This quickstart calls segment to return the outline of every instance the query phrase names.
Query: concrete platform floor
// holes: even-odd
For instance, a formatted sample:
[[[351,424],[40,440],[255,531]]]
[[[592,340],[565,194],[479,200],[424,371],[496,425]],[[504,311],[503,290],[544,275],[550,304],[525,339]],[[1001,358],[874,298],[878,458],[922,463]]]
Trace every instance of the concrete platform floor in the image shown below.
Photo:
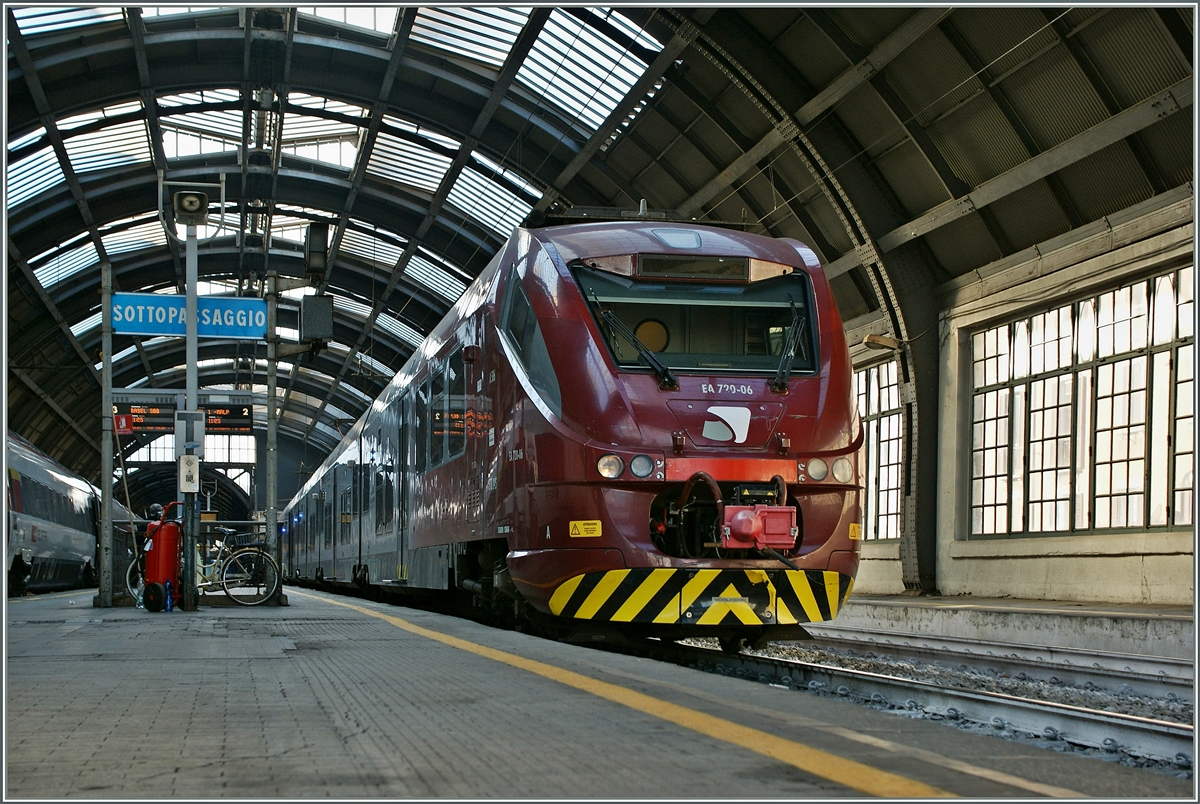
[[[91,608],[91,594],[66,593],[6,602],[6,798],[434,798],[817,798],[877,796],[923,798],[947,794],[983,798],[1070,797],[1074,798],[1195,797],[1191,781],[981,736],[790,690],[529,637],[427,612],[289,588],[290,607],[270,608],[213,607],[170,613]]]

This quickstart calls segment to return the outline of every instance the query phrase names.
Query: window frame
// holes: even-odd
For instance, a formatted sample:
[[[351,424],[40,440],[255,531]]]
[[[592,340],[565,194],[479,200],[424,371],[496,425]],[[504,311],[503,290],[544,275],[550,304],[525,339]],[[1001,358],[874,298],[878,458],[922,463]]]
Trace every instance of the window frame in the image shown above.
[[[1175,532],[1193,528],[1191,489],[1179,487],[1182,459],[1188,461],[1194,478],[1195,328],[1180,335],[1184,320],[1190,324],[1194,309],[1195,263],[1183,261],[1158,265],[1134,279],[1090,287],[1085,294],[1055,300],[1054,304],[1026,310],[1008,320],[963,328],[963,444],[968,482],[964,496],[962,538],[977,541],[1093,535]],[[1029,358],[1050,341],[1034,342],[1035,321],[1068,311],[1068,331],[1057,335],[1059,355],[1047,369],[1044,352],[1040,371],[1032,363],[1017,365],[1019,342]],[[1070,397],[1054,406],[1068,411],[1069,432],[1062,436],[1058,421],[1038,432],[1038,412],[1050,409],[1044,404],[1034,411],[1034,385],[1058,381],[1061,390],[1069,377]],[[1033,472],[1066,472],[1065,492],[1056,476],[1056,491],[1065,511],[1056,510],[1051,529],[1031,515],[1033,503],[1048,503],[1044,494],[1032,501]],[[1005,444],[989,444],[987,417],[978,419],[978,399],[997,392],[1007,392],[1005,419],[1008,425]],[[1002,505],[979,495],[978,480],[1006,478],[1003,527],[996,523],[989,531],[977,512]],[[1099,516],[1099,499],[1113,500],[1122,497],[1140,500],[1140,522],[1113,525],[1112,508],[1106,521]],[[1103,449],[1104,433],[1140,429],[1140,457]],[[1141,473],[1135,486],[1126,481],[1122,491],[1096,484],[1102,467],[1135,468],[1140,461]],[[1101,427],[1104,402],[1121,396],[1136,411],[1141,393],[1140,421],[1112,419]],[[1099,310],[1106,299],[1130,298],[1129,316],[1105,324]],[[1117,371],[1128,364],[1130,388],[1101,393],[1100,374]],[[1130,330],[1129,343],[1102,350],[1102,326],[1116,332],[1124,321]],[[987,474],[986,455],[981,473],[977,453],[1001,448],[1006,459],[1004,470]],[[1034,442],[1046,443],[1055,438],[1055,466],[1034,457]],[[1161,340],[1155,317],[1163,311],[1171,321],[1170,335]],[[1164,307],[1157,302],[1163,278],[1169,279],[1170,303]],[[993,348],[987,341],[989,334],[1005,332],[1009,344]],[[1188,410],[1179,410],[1181,388],[1185,383],[1192,402]],[[1145,308],[1139,313],[1134,302],[1138,289],[1144,289]],[[1184,420],[1192,438],[1182,445],[1178,437]],[[993,380],[985,361],[1001,357]],[[1140,362],[1144,381],[1137,388],[1135,370]],[[1168,439],[1165,449],[1153,440],[1163,433]],[[983,444],[977,440],[981,422],[985,425]],[[1133,324],[1143,318],[1140,332],[1134,337]],[[1166,422],[1156,421],[1156,410],[1165,414]],[[984,355],[979,355],[980,337],[984,337]],[[982,364],[984,375],[982,385],[977,377]],[[1161,520],[1154,506],[1163,504]]]

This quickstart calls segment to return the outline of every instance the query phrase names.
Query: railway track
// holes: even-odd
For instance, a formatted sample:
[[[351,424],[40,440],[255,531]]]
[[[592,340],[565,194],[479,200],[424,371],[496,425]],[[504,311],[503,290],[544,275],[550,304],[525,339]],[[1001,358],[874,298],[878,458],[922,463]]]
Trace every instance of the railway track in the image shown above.
[[[932,637],[848,628],[813,628],[809,629],[815,640],[806,644],[853,655],[873,653],[925,662],[939,666],[964,667],[1008,677],[1034,679],[1086,688],[1096,687],[1131,694],[1159,697],[1175,696],[1191,703],[1194,697],[1194,666],[1192,661],[1165,657],[1125,654],[1070,648],[980,641],[944,636]]]
[[[1151,760],[1190,769],[1193,761],[1193,726],[1186,724],[1093,709],[990,691],[961,689],[928,682],[822,664],[743,653],[728,656],[715,649],[679,644],[646,642],[606,648],[785,687],[833,695],[898,710],[914,712],[933,719],[985,724],[1000,734],[1008,731],[1020,736],[1032,736],[1049,742],[1063,741],[1071,745]]]

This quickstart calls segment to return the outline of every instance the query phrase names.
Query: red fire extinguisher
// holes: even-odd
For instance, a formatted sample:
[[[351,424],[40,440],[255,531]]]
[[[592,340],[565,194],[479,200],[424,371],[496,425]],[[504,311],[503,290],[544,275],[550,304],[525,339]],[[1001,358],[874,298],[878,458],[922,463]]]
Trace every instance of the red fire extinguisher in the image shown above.
[[[143,594],[143,604],[148,611],[157,612],[164,609],[171,610],[180,598],[180,585],[179,581],[181,558],[182,536],[179,522],[166,520],[171,508],[182,503],[172,502],[166,506],[156,528],[149,533],[151,539],[146,552],[145,588]],[[171,596],[170,605],[167,601],[168,589]]]

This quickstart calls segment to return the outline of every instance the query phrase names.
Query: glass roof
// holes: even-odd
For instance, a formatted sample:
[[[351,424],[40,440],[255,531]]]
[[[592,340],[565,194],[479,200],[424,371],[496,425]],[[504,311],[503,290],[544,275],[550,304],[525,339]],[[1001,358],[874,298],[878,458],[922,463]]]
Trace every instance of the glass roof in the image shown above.
[[[502,240],[507,238],[513,230],[532,210],[532,205],[470,167],[464,167],[446,201],[467,215],[480,221],[493,230]]]
[[[65,178],[57,157],[52,147],[47,146],[35,153],[15,163],[9,163],[6,183],[7,209],[12,210],[50,187],[63,183]]]
[[[190,112],[184,110],[190,105],[236,102],[240,100],[240,91],[230,89],[212,90],[159,97],[157,101],[161,110],[160,119],[164,150],[168,159],[192,155],[238,150],[242,139],[243,115],[241,109],[210,110]]]
[[[531,12],[529,8],[471,8],[423,7],[418,11],[409,40],[500,69]]]
[[[403,252],[403,246],[399,246],[353,228],[348,227],[345,231],[341,243],[341,251],[354,256],[370,265],[390,271],[396,264]]]
[[[555,9],[515,79],[530,89],[589,134],[597,129],[643,74],[647,65],[627,50],[566,11]],[[653,52],[662,49],[659,43],[638,29],[624,17],[608,9],[599,8],[588,10]]]
[[[26,7],[12,9],[22,35],[29,36],[105,22],[119,21],[123,19],[123,13],[121,7],[96,7],[92,8],[78,7]]]
[[[131,226],[125,226],[138,218],[131,218],[116,222],[107,228],[107,233],[103,231],[101,236],[106,251],[110,256],[149,248],[162,247],[167,244],[167,238],[160,221],[155,217]]]
[[[365,129],[359,124],[290,112],[284,115],[282,146],[285,152],[296,156],[339,166],[348,169],[354,167],[361,133]],[[293,92],[286,97],[288,105],[326,111],[359,119],[366,123],[367,112],[363,107],[301,93]]]
[[[79,174],[115,167],[150,162],[150,148],[147,128],[144,119],[107,127],[94,132],[79,135],[63,140],[74,171]]]
[[[72,334],[78,338],[82,334],[100,325],[102,314],[98,309],[94,314],[70,327]]]
[[[317,6],[315,7],[296,7],[299,13],[389,34],[394,29],[397,12],[397,7],[347,6]]]
[[[415,347],[423,343],[424,337],[409,326],[386,314],[382,313],[376,317],[375,325],[387,331],[401,340]],[[334,295],[334,302],[335,307],[364,322],[370,314],[371,308],[357,301],[341,296]]]
[[[42,265],[34,269],[35,276],[45,289],[49,289],[58,283],[98,262],[98,254],[93,242],[89,239],[80,246],[59,252]]]
[[[404,273],[414,279],[418,284],[428,287],[444,298],[455,303],[466,289],[466,285],[453,277],[444,269],[422,256],[414,254],[410,259]]]
[[[400,137],[381,131],[377,137],[367,168],[368,173],[402,184],[418,188],[432,194],[437,190],[452,161],[449,157]]]
[[[545,107],[586,134],[597,128],[645,70],[645,64],[619,43],[577,18],[577,14],[591,13],[653,53],[661,46],[612,9],[578,9],[574,14],[555,8],[515,79]],[[291,91],[278,106],[250,117],[250,144],[258,137],[268,150],[281,126],[285,154],[336,166],[349,173],[357,163],[369,121],[369,110],[353,103]],[[412,30],[410,44],[495,71],[503,65],[531,12],[531,7],[420,7]],[[169,92],[157,97],[159,128],[169,168],[183,158],[240,151],[245,123],[242,88],[226,86],[199,91]],[[71,167],[80,175],[152,165],[152,141],[141,101],[124,101],[57,120]],[[436,194],[462,143],[407,120],[387,115],[365,168],[370,180],[428,195]],[[541,195],[540,188],[481,153],[474,152],[448,192],[446,211],[452,221],[459,215],[477,221],[502,241],[528,214]],[[54,187],[65,197],[63,168],[40,127],[8,143],[9,154],[24,149],[23,158],[7,166],[6,206],[11,213]],[[154,212],[106,223],[103,209],[94,206],[104,250],[111,255],[131,255],[147,249],[181,250],[168,241]],[[340,245],[344,254],[385,274],[395,268],[409,236],[379,229],[371,222],[351,218]],[[26,36],[104,23],[124,23],[121,7],[38,7],[13,9]],[[85,232],[29,260],[35,275],[45,287],[52,287],[98,264],[97,246]],[[461,268],[423,246],[405,265],[405,278],[452,304],[462,295],[471,277]],[[270,219],[271,239],[302,244],[306,228],[315,218],[336,225],[342,212],[275,203],[270,217],[256,211],[249,219],[260,228]],[[394,32],[398,7],[314,6],[298,8],[300,14],[387,34]],[[414,348],[422,344],[423,334],[389,314],[377,316],[377,327]],[[200,237],[236,234],[241,218],[232,200],[218,232],[219,210],[200,229]],[[337,309],[363,322],[370,313],[369,303],[334,293]],[[145,17],[216,11],[216,7],[143,7]],[[201,283],[201,294],[232,294],[237,283],[214,277]],[[354,358],[363,371],[390,375],[393,369],[358,352]],[[71,327],[80,335],[100,324],[98,311]],[[127,361],[136,353],[127,347],[117,357]],[[293,297],[313,291],[307,288],[284,294]],[[176,293],[174,284],[159,292]]]

